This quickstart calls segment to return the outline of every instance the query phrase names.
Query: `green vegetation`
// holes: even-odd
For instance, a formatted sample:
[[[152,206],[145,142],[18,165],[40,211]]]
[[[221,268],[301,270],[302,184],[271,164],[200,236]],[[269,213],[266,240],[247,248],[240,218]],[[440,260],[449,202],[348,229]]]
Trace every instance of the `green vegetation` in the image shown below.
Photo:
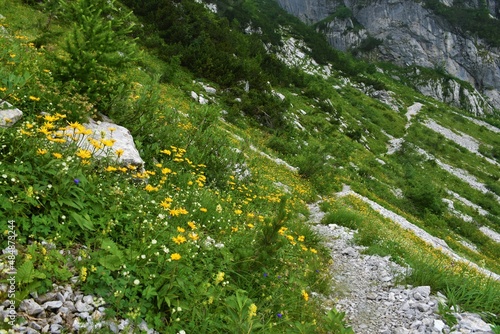
[[[465,31],[469,31],[486,41],[493,46],[500,47],[500,26],[499,26],[496,18],[491,18],[486,2],[480,1],[478,2],[479,8],[471,8],[463,1],[454,2],[453,6],[447,6],[437,0],[425,0],[425,5],[439,15],[443,16],[447,20],[456,28]]]
[[[317,32],[282,12],[274,1],[218,1],[219,15],[194,1],[94,1],[80,0],[64,2],[13,1],[0,5],[1,25],[8,35],[0,35],[0,99],[24,111],[24,118],[12,127],[0,129],[0,231],[8,233],[8,220],[15,220],[19,288],[16,297],[17,303],[32,291],[48,292],[54,283],[63,285],[78,277],[74,287],[105,299],[108,317],[144,320],[158,331],[173,332],[349,333],[341,312],[324,310],[312,292],[328,295],[331,290],[330,259],[320,240],[304,222],[308,204],[323,195],[327,222],[358,229],[357,242],[369,247],[368,253],[387,255],[413,269],[403,282],[430,285],[465,310],[490,314],[488,320],[500,325],[497,301],[500,287],[464,265],[453,263],[442,253],[378,215],[354,198],[329,198],[344,185],[403,216],[430,233],[445,240],[456,253],[499,274],[500,247],[477,228],[483,224],[500,233],[500,205],[492,193],[498,194],[499,168],[420,124],[421,119],[432,118],[447,128],[466,133],[482,143],[480,153],[497,160],[498,135],[465,119],[461,111],[418,95],[398,78],[411,81],[408,71],[386,64],[371,65],[332,50]],[[105,114],[131,131],[146,168],[120,164],[121,151],[114,148],[112,140],[98,137],[86,149],[76,146],[88,130],[83,124],[89,116],[100,120]],[[275,54],[285,36],[305,41],[310,49],[305,52],[321,64],[331,64],[332,75],[327,78],[284,65]],[[437,160],[463,170],[492,191],[485,194],[439,166]],[[218,88],[208,104],[202,105],[190,98],[190,91],[205,94],[200,82]],[[398,111],[368,95],[377,90],[390,90]],[[408,141],[396,154],[386,154],[390,136]],[[425,105],[409,125],[405,109],[418,101]],[[458,218],[443,202],[443,198],[453,201],[455,209],[473,218],[473,224]],[[453,197],[451,191],[489,212],[485,214]],[[415,147],[419,147],[435,157],[426,161]],[[500,124],[495,114],[484,120],[494,125]],[[298,170],[272,161],[279,157]],[[428,76],[441,78],[439,71],[429,70]],[[460,241],[475,245],[477,250],[468,249]],[[243,33],[250,26],[254,33]]]

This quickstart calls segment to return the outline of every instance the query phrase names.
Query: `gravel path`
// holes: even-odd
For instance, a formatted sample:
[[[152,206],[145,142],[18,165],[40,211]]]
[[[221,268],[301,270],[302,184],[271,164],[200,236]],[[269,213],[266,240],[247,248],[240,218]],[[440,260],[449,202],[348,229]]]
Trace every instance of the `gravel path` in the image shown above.
[[[334,294],[327,299],[335,305],[337,310],[345,312],[348,325],[358,334],[433,334],[444,333],[457,334],[480,333],[486,334],[493,333],[488,325],[478,315],[469,313],[454,314],[458,323],[452,327],[448,326],[437,313],[439,302],[446,302],[446,297],[440,294],[433,295],[429,286],[412,287],[408,286],[398,286],[395,282],[398,276],[403,275],[412,269],[402,267],[393,262],[387,257],[360,254],[364,248],[354,244],[353,239],[355,231],[333,224],[327,226],[319,224],[324,215],[317,203],[308,205],[311,213],[309,218],[313,229],[324,238],[325,246],[330,249],[333,262],[331,269],[335,288]]]

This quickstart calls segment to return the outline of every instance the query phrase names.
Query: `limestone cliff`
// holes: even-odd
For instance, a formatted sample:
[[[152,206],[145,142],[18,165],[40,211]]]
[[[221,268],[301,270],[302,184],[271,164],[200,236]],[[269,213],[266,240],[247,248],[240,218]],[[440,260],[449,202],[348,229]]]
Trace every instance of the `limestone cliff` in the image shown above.
[[[484,96],[488,102],[469,106],[481,98],[467,98],[467,103],[463,106],[476,113],[487,112],[491,110],[488,104],[500,110],[500,50],[471,33],[452,24],[444,17],[435,13],[424,1],[400,0],[277,0],[284,9],[309,24],[315,24],[326,36],[331,45],[338,49],[354,51],[358,56],[393,62],[399,65],[416,65],[431,68],[439,68],[459,79],[468,82]],[[500,5],[498,0],[488,0],[484,3],[492,18],[496,20],[500,17]],[[429,87],[439,88],[440,84],[429,84],[422,92],[438,98],[444,94]],[[480,8],[481,4],[479,0],[462,0],[460,5],[472,8]],[[454,6],[454,0],[440,0],[443,6]],[[461,101],[453,101],[459,105],[463,99],[464,94],[461,94]],[[468,91],[465,95],[474,95],[478,93]],[[450,96],[460,96],[455,93]]]

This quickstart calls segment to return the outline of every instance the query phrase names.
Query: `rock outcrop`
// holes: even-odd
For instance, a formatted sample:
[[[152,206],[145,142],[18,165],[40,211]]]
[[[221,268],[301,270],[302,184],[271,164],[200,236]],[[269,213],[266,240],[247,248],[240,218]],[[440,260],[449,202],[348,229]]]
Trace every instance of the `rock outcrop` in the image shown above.
[[[390,61],[402,66],[412,65],[442,69],[458,79],[468,82],[487,98],[487,103],[500,110],[500,49],[491,46],[479,38],[461,32],[420,2],[412,0],[378,0],[374,1],[352,0],[277,0],[282,7],[308,24],[319,23],[318,27],[326,36],[331,45],[340,50],[356,50],[359,55],[386,61]],[[491,108],[476,104],[471,107],[468,103],[462,106],[476,114],[491,112]],[[497,1],[490,0],[486,3],[492,16],[499,17],[499,6]],[[476,9],[479,5],[475,0],[466,1],[468,6]],[[442,2],[448,6],[453,6],[453,0]]]

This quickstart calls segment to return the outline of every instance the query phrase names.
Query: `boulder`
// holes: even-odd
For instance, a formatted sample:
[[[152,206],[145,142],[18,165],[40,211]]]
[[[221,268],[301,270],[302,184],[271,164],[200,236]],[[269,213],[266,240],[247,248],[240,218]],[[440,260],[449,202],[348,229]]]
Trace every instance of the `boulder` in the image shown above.
[[[0,103],[0,127],[10,127],[13,125],[22,118],[23,114],[23,112],[22,111],[18,109],[13,107],[12,105],[5,101],[1,102]]]

